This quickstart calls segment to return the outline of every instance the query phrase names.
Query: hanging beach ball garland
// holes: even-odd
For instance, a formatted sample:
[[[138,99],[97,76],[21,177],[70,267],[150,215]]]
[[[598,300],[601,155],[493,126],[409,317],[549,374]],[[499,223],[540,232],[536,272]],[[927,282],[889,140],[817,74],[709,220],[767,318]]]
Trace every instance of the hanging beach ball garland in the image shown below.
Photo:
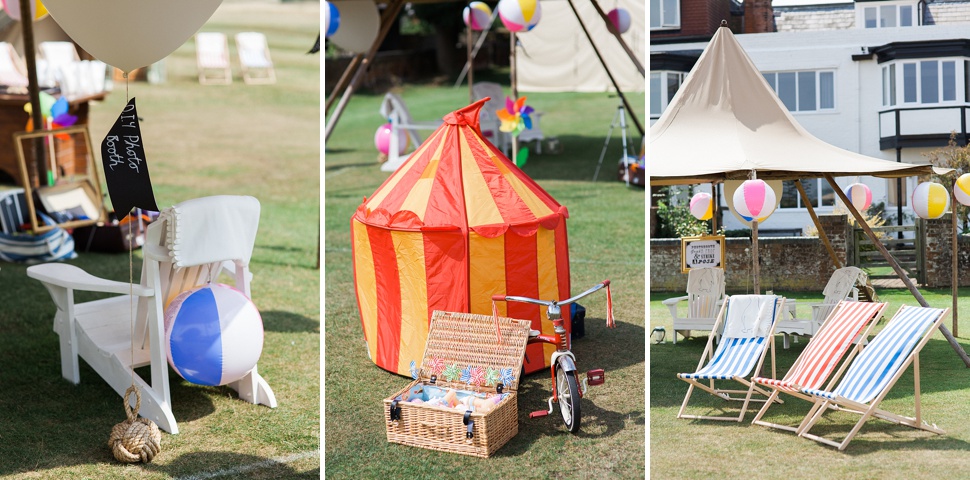
[[[962,175],[955,181],[953,189],[956,200],[961,204],[966,206],[970,206],[970,172]]]
[[[872,194],[870,189],[867,185],[860,183],[852,183],[845,189],[846,196],[850,201],[857,211],[862,212],[866,211],[871,206],[872,200]]]
[[[922,182],[914,190],[912,196],[912,207],[914,211],[920,218],[927,219],[936,219],[942,217],[949,208],[950,202],[949,194],[944,186],[935,182]]]
[[[510,32],[517,33],[532,30],[538,23],[541,17],[541,7],[538,0],[500,0],[497,6],[500,18],[503,24]]]
[[[340,13],[336,6],[331,2],[324,1],[323,16],[323,24],[325,27],[325,37],[329,38],[336,33],[340,25]]]
[[[713,204],[712,197],[709,193],[701,192],[693,196],[690,201],[689,208],[692,215],[699,220],[705,221],[711,219],[713,216]]]
[[[478,1],[474,1],[464,8],[463,13],[463,20],[465,25],[472,30],[477,31],[482,31],[489,25],[492,14],[491,8],[485,3]]]
[[[629,29],[631,25],[631,17],[628,11],[622,8],[615,8],[609,12],[608,11],[607,17],[620,34],[626,33]]]
[[[743,182],[739,188],[735,191],[733,196],[734,206],[738,214],[747,221],[754,221],[763,222],[774,210],[776,203],[776,196],[773,190],[769,187],[767,183],[759,179],[754,179]]]

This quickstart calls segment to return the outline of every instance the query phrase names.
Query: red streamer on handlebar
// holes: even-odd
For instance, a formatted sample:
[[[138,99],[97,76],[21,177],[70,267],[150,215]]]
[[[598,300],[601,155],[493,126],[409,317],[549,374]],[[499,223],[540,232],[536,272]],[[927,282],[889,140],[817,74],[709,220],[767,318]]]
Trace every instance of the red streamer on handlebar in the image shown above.
[[[613,305],[611,293],[609,283],[606,286],[607,291],[606,308],[607,308],[606,315],[607,324],[608,328],[615,328],[615,320],[613,310]]]
[[[497,307],[495,300],[492,300],[492,312],[495,323],[496,329],[496,333],[498,340],[498,344],[501,345],[502,343],[502,338],[500,329],[499,318],[498,314]]]

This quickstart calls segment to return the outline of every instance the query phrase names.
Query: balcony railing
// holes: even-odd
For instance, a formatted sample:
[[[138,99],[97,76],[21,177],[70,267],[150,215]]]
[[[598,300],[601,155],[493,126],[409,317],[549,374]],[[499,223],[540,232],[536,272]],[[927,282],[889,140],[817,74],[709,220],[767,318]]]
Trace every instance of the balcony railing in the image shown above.
[[[961,145],[967,145],[967,127],[970,110],[967,105],[953,105],[949,106],[928,106],[893,108],[879,112],[880,150],[901,148],[922,147],[937,147],[947,145],[952,132],[956,132],[956,141]]]

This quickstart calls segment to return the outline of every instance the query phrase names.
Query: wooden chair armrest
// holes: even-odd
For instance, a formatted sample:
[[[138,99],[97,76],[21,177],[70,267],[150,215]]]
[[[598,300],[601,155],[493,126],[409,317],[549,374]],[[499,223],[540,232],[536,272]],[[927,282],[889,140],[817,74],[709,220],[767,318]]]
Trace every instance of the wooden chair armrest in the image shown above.
[[[42,282],[69,289],[120,294],[132,294],[140,296],[150,296],[154,294],[154,290],[140,285],[103,279],[90,274],[73,265],[61,263],[48,263],[32,266],[27,269],[27,275]]]
[[[688,296],[682,296],[680,297],[670,298],[662,301],[662,305],[669,306],[674,305],[680,302],[688,299]]]

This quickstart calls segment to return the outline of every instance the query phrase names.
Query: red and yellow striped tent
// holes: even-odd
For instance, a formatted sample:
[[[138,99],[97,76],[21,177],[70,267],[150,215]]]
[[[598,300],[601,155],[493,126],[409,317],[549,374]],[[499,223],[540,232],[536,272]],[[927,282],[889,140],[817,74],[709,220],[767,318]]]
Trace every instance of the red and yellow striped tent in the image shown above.
[[[413,367],[420,367],[432,311],[437,310],[492,314],[491,296],[495,294],[519,295],[545,299],[565,299],[570,293],[566,223],[569,212],[483,137],[477,123],[483,100],[445,116],[444,122],[375,193],[361,204],[351,220],[356,295],[370,357],[379,367],[403,375],[409,375]],[[497,304],[501,316],[532,320],[534,329],[552,334],[552,323],[545,318],[544,307],[519,303]],[[547,367],[553,345],[530,345],[527,350],[527,373]]]

